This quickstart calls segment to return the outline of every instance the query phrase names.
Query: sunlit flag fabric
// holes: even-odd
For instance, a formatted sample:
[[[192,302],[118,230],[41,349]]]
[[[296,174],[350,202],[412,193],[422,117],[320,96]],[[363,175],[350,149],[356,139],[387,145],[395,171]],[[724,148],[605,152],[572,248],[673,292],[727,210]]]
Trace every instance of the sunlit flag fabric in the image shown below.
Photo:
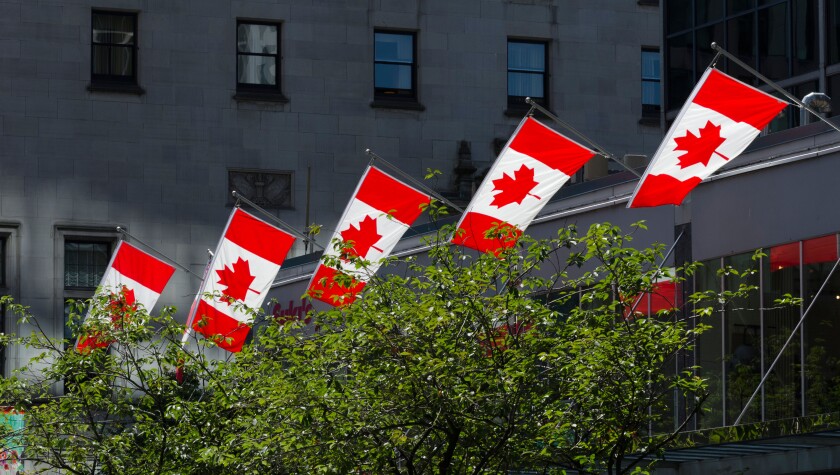
[[[140,306],[150,313],[174,272],[174,267],[144,252],[124,241],[120,241],[112,256],[111,260],[94,297],[86,319],[93,318],[110,319],[113,324],[119,324],[125,315]],[[94,332],[77,340],[76,350],[85,352],[95,348],[105,348],[113,341]],[[112,295],[107,303],[101,304],[102,296]]]
[[[549,200],[595,153],[544,125],[531,117],[526,117],[520,124],[483,181],[459,222],[452,242],[484,252],[494,252],[513,246],[521,234]]]
[[[743,152],[760,132],[788,103],[740,82],[710,67],[703,75],[663,140],[629,202],[627,207],[649,207],[670,204],[679,205],[690,191],[710,175]]]
[[[379,267],[382,260],[388,256],[405,232],[419,216],[431,200],[430,196],[417,190],[374,167],[368,167],[345,211],[328,246],[320,263],[310,282],[307,293],[311,297],[338,307],[352,303]],[[360,258],[365,265],[357,267],[358,261],[354,263],[350,256]]]
[[[200,298],[194,314],[188,321],[196,331],[211,339],[220,347],[232,352],[240,352],[251,327],[252,317],[248,310],[256,311],[261,307],[274,279],[294,241],[294,237],[240,209],[234,208],[224,233],[219,243],[200,291]]]

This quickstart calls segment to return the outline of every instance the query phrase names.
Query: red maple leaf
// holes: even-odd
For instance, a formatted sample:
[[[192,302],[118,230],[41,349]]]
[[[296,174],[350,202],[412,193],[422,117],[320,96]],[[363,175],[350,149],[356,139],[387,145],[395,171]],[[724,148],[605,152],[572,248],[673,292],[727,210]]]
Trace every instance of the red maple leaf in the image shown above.
[[[511,203],[521,204],[525,197],[530,195],[538,199],[542,199],[539,197],[530,193],[538,183],[534,179],[534,169],[530,168],[523,164],[519,169],[514,172],[512,177],[505,173],[502,177],[493,181],[494,187],[494,191],[499,191],[494,197],[490,205],[500,208]]]
[[[358,227],[351,224],[348,229],[341,231],[341,235],[348,247],[344,249],[344,253],[355,255],[357,257],[364,258],[372,248],[380,252],[384,251],[374,245],[384,236],[378,234],[376,219],[370,216],[366,216],[363,220],[358,223]]]
[[[695,135],[691,132],[687,131],[685,136],[675,138],[676,145],[675,150],[681,151],[685,151],[686,153],[678,157],[680,167],[683,169],[698,163],[707,166],[711,158],[712,154],[716,153],[716,149],[727,139],[720,137],[721,126],[707,121],[706,125],[699,130],[699,135]],[[724,159],[729,160],[726,156],[721,155]]]
[[[226,265],[224,269],[216,271],[220,280],[216,282],[227,287],[221,294],[229,298],[228,305],[232,303],[230,300],[237,300],[244,301],[248,291],[254,292],[259,294],[259,292],[249,287],[256,278],[250,272],[250,267],[248,261],[239,257],[237,261],[230,268]]]

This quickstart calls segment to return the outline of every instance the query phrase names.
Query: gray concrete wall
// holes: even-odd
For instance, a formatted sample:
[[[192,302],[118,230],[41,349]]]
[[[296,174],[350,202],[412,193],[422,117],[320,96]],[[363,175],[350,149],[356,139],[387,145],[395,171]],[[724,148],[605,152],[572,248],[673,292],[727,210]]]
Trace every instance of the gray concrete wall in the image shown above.
[[[14,233],[14,293],[58,335],[61,331],[62,241],[66,235],[107,234],[119,224],[169,256],[199,272],[205,263],[205,249],[215,246],[228,213],[227,170],[232,167],[294,171],[293,209],[278,211],[279,218],[304,229],[305,168],[312,167],[311,221],[331,227],[345,206],[367,160],[362,151],[369,147],[417,178],[428,168],[437,168],[446,173],[436,186],[444,191],[451,188],[459,141],[471,141],[473,157],[480,169],[494,160],[493,139],[506,139],[519,119],[506,116],[506,38],[512,36],[550,40],[550,105],[563,118],[617,155],[653,152],[662,132],[656,127],[640,127],[640,48],[659,44],[659,8],[640,6],[635,1],[593,0],[351,0],[347,1],[167,0],[0,0],[0,227]],[[138,11],[138,78],[145,95],[89,92],[92,8]],[[237,17],[281,21],[282,89],[289,103],[235,101],[235,26]],[[423,112],[370,108],[373,92],[373,28],[409,28],[418,31],[418,90]],[[199,284],[196,279],[179,270],[159,303],[186,307]]]

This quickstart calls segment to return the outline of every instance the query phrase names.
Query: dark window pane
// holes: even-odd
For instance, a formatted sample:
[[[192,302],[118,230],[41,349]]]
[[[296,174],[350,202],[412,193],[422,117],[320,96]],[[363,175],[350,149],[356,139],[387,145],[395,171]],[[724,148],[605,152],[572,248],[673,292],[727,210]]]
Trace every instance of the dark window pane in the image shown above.
[[[731,14],[740,12],[749,9],[754,8],[755,4],[755,0],[728,0],[728,13]]]
[[[661,68],[660,67],[660,56],[658,51],[644,50],[641,53],[642,104],[653,106],[658,109],[661,104],[660,89]]]
[[[545,45],[538,43],[528,43],[508,42],[508,69],[518,71],[545,72]]]
[[[773,247],[764,259],[763,271],[764,327],[764,358],[771,363],[778,354],[800,318],[800,308],[796,306],[774,306],[774,301],[788,294],[799,298],[800,292],[799,242]],[[776,366],[769,376],[764,386],[765,410],[765,420],[772,420],[796,417],[800,415],[800,349],[799,340],[797,336],[785,350]]]
[[[732,19],[727,22],[728,36],[728,51],[738,57],[742,61],[755,69],[756,65],[755,22],[755,13],[748,13],[750,14],[741,15]],[[754,83],[755,76],[733,62],[728,60],[727,65],[727,72],[734,77],[747,83]]]
[[[832,116],[840,114],[840,75],[835,75],[827,78],[827,93],[829,97],[833,98],[833,104],[832,111],[828,114]]]
[[[724,24],[721,22],[697,30],[696,35],[696,54],[695,81],[699,79],[703,73],[709,66],[716,53],[711,47],[711,42],[716,42],[723,45],[724,31]]]
[[[100,242],[90,242],[66,241],[64,248],[64,288],[72,288],[95,289],[99,284],[110,260],[109,244]]]
[[[818,10],[816,0],[794,0],[793,7],[793,76],[816,70],[819,62],[818,29]]]
[[[544,98],[544,78],[542,74],[535,74],[508,72],[508,95],[511,96],[525,97],[529,96],[533,98]]]
[[[240,23],[237,28],[237,47],[238,51],[244,53],[277,54],[278,49],[277,32],[277,25],[254,24]]]
[[[381,99],[397,99],[412,100],[416,98],[415,79],[416,75],[414,59],[415,37],[413,33],[375,32],[374,45],[374,94]]]
[[[718,303],[713,299],[698,303],[697,308],[705,308],[710,307],[715,309],[710,316],[701,318],[700,322],[712,327],[698,336],[695,350],[699,376],[707,379],[710,395],[705,404],[706,411],[701,411],[698,417],[698,428],[719,427],[723,425],[723,352],[722,344],[723,326],[723,314]],[[720,279],[717,272],[720,267],[720,259],[704,261],[702,266],[695,275],[695,281],[696,291],[709,291],[720,292],[721,288]]]
[[[803,241],[804,279],[805,291],[803,305],[807,308],[814,303],[804,324],[805,344],[804,348],[806,385],[805,389],[806,405],[806,415],[820,414],[840,411],[840,345],[835,344],[840,338],[840,275],[834,273],[818,298],[816,294],[825,281],[837,258],[837,239],[834,235]]]
[[[696,11],[695,24],[700,25],[712,21],[718,20],[722,18],[724,13],[724,4],[723,0],[699,0],[695,2]]]
[[[693,71],[693,48],[692,33],[688,33],[668,40],[667,48],[668,74],[667,91],[668,109],[677,109],[681,107],[689,95],[694,84]]]
[[[840,0],[826,0],[827,17],[826,21],[827,25],[828,53],[828,59],[829,63],[834,64],[840,62]]]
[[[112,80],[124,82],[134,80],[135,76],[136,46],[136,15],[128,13],[104,12],[93,12],[91,38],[92,43],[91,54],[91,72],[95,79],[102,80]]]
[[[238,82],[242,84],[265,85],[269,85],[273,86],[277,84],[276,79],[276,60],[275,56],[263,56],[239,55],[238,60]]]
[[[541,100],[544,104],[547,95],[546,86],[546,50],[547,46],[545,43],[521,41],[508,41],[508,72],[507,76],[508,86],[508,103],[518,105],[523,103],[521,98],[528,97]]]
[[[375,88],[402,89],[411,89],[412,85],[411,70],[411,66],[390,64],[375,64]]]
[[[134,16],[125,14],[94,13],[92,20],[92,42],[96,44],[131,45],[135,44],[134,20]]]
[[[726,329],[725,369],[726,373],[726,424],[731,425],[738,417],[761,379],[761,329],[760,296],[758,292],[752,292],[747,297],[735,299],[729,302],[725,313]],[[759,273],[742,272],[741,278],[730,273],[725,279],[726,290],[735,291],[743,284],[755,286],[759,286]],[[752,269],[759,271],[758,262],[752,261],[752,252],[729,257],[724,260],[724,264],[740,271]],[[751,405],[741,422],[747,423],[761,421],[761,408],[759,400]]]
[[[668,0],[665,2],[666,14],[666,30],[669,34],[681,31],[690,28],[692,24],[691,0]]]
[[[382,61],[388,62],[413,63],[413,35],[409,34],[404,34],[382,33],[380,32],[375,34],[375,61],[379,62]]]
[[[759,71],[770,79],[781,79],[789,76],[788,46],[787,4],[783,3],[758,11],[758,21]]]

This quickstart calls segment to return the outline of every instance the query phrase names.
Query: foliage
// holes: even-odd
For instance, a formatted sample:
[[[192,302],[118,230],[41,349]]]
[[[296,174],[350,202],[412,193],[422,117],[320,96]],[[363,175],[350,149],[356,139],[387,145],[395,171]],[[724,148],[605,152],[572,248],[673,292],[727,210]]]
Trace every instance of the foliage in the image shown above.
[[[25,456],[46,468],[58,468],[70,473],[372,473],[427,474],[504,473],[517,470],[629,473],[648,466],[650,458],[668,444],[706,397],[706,383],[689,368],[674,372],[675,362],[707,326],[696,321],[692,305],[650,316],[635,311],[636,297],[650,291],[666,273],[658,267],[663,247],[637,250],[629,244],[639,224],[629,234],[603,223],[580,235],[574,227],[560,229],[553,239],[537,241],[523,237],[516,246],[497,255],[481,255],[446,244],[452,228],[442,228],[423,256],[390,259],[388,273],[369,282],[363,297],[348,306],[312,314],[313,324],[262,322],[253,341],[234,358],[210,358],[212,342],[204,339],[184,350],[178,342],[183,327],[172,319],[172,308],[153,318],[140,309],[128,319],[133,325],[76,326],[76,333],[99,332],[117,342],[108,351],[97,349],[85,354],[65,349],[69,342],[50,339],[39,333],[23,338],[9,338],[9,343],[31,345],[42,354],[15,376],[1,382],[0,398],[27,412]],[[688,409],[677,421],[664,416],[675,397],[686,400]],[[678,281],[696,270],[693,264],[670,276]],[[5,303],[29,320],[26,308]],[[661,435],[649,436],[650,427],[660,428]]]

